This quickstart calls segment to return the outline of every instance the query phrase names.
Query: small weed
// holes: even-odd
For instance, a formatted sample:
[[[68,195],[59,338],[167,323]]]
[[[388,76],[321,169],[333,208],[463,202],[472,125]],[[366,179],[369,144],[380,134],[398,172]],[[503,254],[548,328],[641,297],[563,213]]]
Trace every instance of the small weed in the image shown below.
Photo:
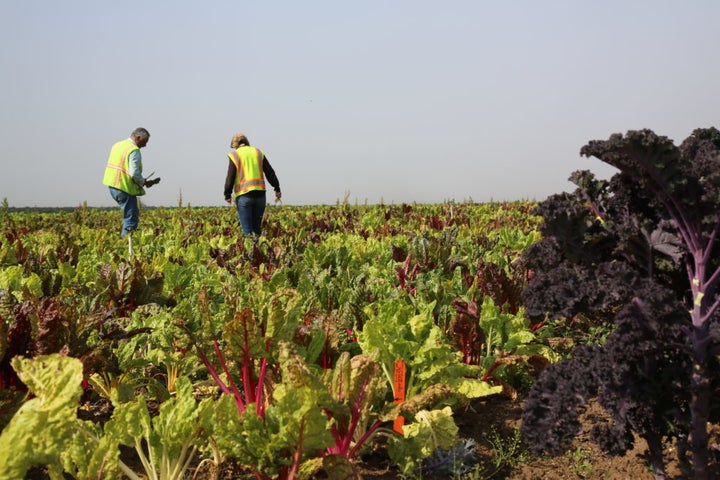
[[[527,453],[523,446],[519,429],[515,429],[510,437],[503,437],[494,427],[490,433],[485,434],[484,436],[494,452],[490,465],[474,465],[473,469],[459,474],[453,475],[452,480],[488,480],[494,477],[504,470],[513,468],[515,466],[524,462],[528,459]]]
[[[584,448],[579,447],[574,450],[567,452],[566,456],[571,463],[570,470],[576,475],[581,478],[591,478],[593,471],[593,467],[590,461],[590,455]]]
[[[513,467],[518,464],[524,462],[527,458],[526,452],[522,445],[522,440],[519,428],[514,429],[511,437],[502,437],[494,427],[491,433],[484,435],[494,451],[493,464],[499,470],[505,467]]]

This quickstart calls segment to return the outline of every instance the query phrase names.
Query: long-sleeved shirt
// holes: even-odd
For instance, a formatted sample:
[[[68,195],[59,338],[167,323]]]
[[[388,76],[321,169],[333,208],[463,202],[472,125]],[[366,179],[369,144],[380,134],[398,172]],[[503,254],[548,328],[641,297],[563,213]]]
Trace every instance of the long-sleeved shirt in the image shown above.
[[[230,159],[226,177],[224,189],[224,195],[226,200],[230,199],[232,195],[235,182],[236,173],[237,173],[235,165]],[[276,192],[280,190],[280,184],[275,172],[266,156],[263,156],[263,173],[266,179],[274,189]],[[252,191],[247,193],[252,193]]]
[[[142,188],[145,184],[145,180],[142,174],[142,158],[139,148],[131,152],[129,156],[129,172],[132,177],[134,182]],[[130,140],[135,143],[131,138]]]

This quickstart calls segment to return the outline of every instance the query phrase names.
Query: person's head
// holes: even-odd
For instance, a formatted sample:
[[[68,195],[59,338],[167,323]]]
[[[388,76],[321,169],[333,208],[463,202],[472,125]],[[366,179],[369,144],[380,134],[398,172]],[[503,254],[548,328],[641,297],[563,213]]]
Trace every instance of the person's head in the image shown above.
[[[148,130],[142,127],[138,127],[131,133],[131,137],[138,147],[142,148],[147,145],[150,137]]]
[[[250,145],[246,135],[239,133],[233,136],[230,143],[230,147],[234,149],[236,149],[244,145],[244,146],[248,146]]]

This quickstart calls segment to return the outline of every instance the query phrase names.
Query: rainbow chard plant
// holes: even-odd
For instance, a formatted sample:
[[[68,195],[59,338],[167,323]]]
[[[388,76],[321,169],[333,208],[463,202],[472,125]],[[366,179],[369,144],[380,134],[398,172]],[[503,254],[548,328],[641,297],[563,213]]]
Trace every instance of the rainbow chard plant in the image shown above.
[[[350,460],[356,457],[363,447],[367,446],[371,437],[392,417],[381,411],[388,386],[380,374],[380,365],[368,355],[363,354],[352,357],[347,351],[342,353],[333,370],[325,370],[323,374],[323,382],[338,405],[334,408],[325,410],[331,421],[330,429],[335,443],[326,450],[329,455],[338,455]]]
[[[523,260],[534,275],[522,295],[529,318],[571,319],[579,315],[614,324],[614,330],[603,346],[580,347],[571,359],[547,368],[533,387],[523,415],[523,435],[538,451],[559,449],[578,432],[577,407],[596,394],[601,405],[612,415],[612,422],[595,426],[593,436],[607,451],[620,455],[632,446],[634,431],[647,440],[656,478],[666,478],[662,445],[663,436],[678,441],[679,460],[683,465],[688,442],[693,458],[687,474],[701,480],[711,478],[707,423],[716,420],[720,385],[717,355],[720,351],[720,242],[720,130],[697,129],[677,148],[670,139],[645,130],[613,135],[607,141],[591,141],[580,150],[582,155],[595,157],[620,170],[609,182],[597,181],[590,172],[576,172],[570,179],[579,187],[574,193],[553,195],[539,205],[536,212],[543,216],[542,240],[529,248]]]
[[[547,346],[539,342],[528,320],[524,318],[522,308],[515,314],[505,312],[495,304],[492,297],[486,296],[480,305],[473,300],[466,301],[457,296],[453,301],[452,305],[457,315],[449,325],[448,334],[453,345],[461,352],[464,363],[481,366],[484,373],[481,379],[495,385],[502,385],[504,394],[517,399],[518,393],[508,380],[511,374],[519,374],[529,377],[534,370],[545,366],[557,357]]]
[[[279,342],[278,347],[278,380],[263,399],[263,408],[250,408],[249,404],[240,413],[235,396],[223,394],[218,401],[216,422],[224,427],[216,431],[216,441],[219,449],[227,456],[248,467],[257,480],[288,480],[304,478],[323,467],[322,453],[333,443],[328,425],[329,421],[325,411],[336,409],[336,404],[325,387],[311,373],[289,342]],[[302,478],[300,472],[306,472]]]
[[[254,405],[257,415],[264,416],[264,407],[263,388],[267,372],[268,360],[267,350],[271,343],[271,339],[261,340],[256,338],[257,326],[254,315],[250,309],[245,308],[235,314],[233,320],[226,325],[225,332],[228,337],[236,339],[239,344],[239,350],[231,363],[236,365],[239,369],[239,382],[235,381],[226,357],[217,340],[213,341],[214,350],[220,364],[221,374],[199,344],[198,340],[188,331],[192,338],[198,355],[210,375],[222,392],[232,397],[236,406],[238,414],[242,415],[250,404]]]
[[[433,312],[436,302],[424,303],[419,301],[417,307],[407,303],[402,299],[386,299],[366,308],[369,319],[358,336],[358,342],[364,352],[371,355],[377,355],[387,382],[392,386],[394,398],[402,398],[401,392],[395,392],[394,371],[396,359],[403,360],[407,367],[404,397],[408,399],[421,395],[432,387],[439,385],[446,385],[452,393],[453,399],[446,399],[450,402],[490,395],[501,391],[502,387],[496,387],[481,379],[483,372],[479,366],[463,363],[462,354],[446,341],[440,329],[434,322]]]
[[[105,437],[115,442],[135,449],[144,470],[144,475],[139,475],[120,461],[119,466],[124,475],[133,480],[145,478],[152,480],[177,480],[185,478],[200,450],[205,447],[214,429],[214,402],[210,397],[197,402],[193,394],[193,387],[188,377],[179,377],[176,382],[176,395],[161,404],[157,415],[151,416],[145,399],[142,395],[130,402],[116,403],[112,418],[104,427]]]

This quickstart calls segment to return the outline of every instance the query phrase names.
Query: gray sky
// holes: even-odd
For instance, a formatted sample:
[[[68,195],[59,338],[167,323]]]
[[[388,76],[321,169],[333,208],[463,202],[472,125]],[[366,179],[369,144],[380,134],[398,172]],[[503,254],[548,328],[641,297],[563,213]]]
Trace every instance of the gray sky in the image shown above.
[[[422,0],[304,1],[177,1],[25,0],[2,2],[0,18],[0,142],[1,154],[0,195],[12,206],[110,206],[114,204],[101,181],[110,146],[141,125],[152,133],[148,146],[142,150],[145,174],[155,171],[163,180],[142,199],[148,205],[177,206],[181,193],[183,205],[202,206],[224,205],[222,193],[231,136],[240,131],[265,152],[280,178],[285,204],[386,203],[539,199],[574,187],[566,180],[574,169],[590,169],[606,179],[613,171],[596,160],[581,158],[578,151],[587,141],[647,127],[680,143],[696,128],[718,126],[720,73],[717,49],[720,44],[720,3],[716,0],[610,0],[426,1]]]

